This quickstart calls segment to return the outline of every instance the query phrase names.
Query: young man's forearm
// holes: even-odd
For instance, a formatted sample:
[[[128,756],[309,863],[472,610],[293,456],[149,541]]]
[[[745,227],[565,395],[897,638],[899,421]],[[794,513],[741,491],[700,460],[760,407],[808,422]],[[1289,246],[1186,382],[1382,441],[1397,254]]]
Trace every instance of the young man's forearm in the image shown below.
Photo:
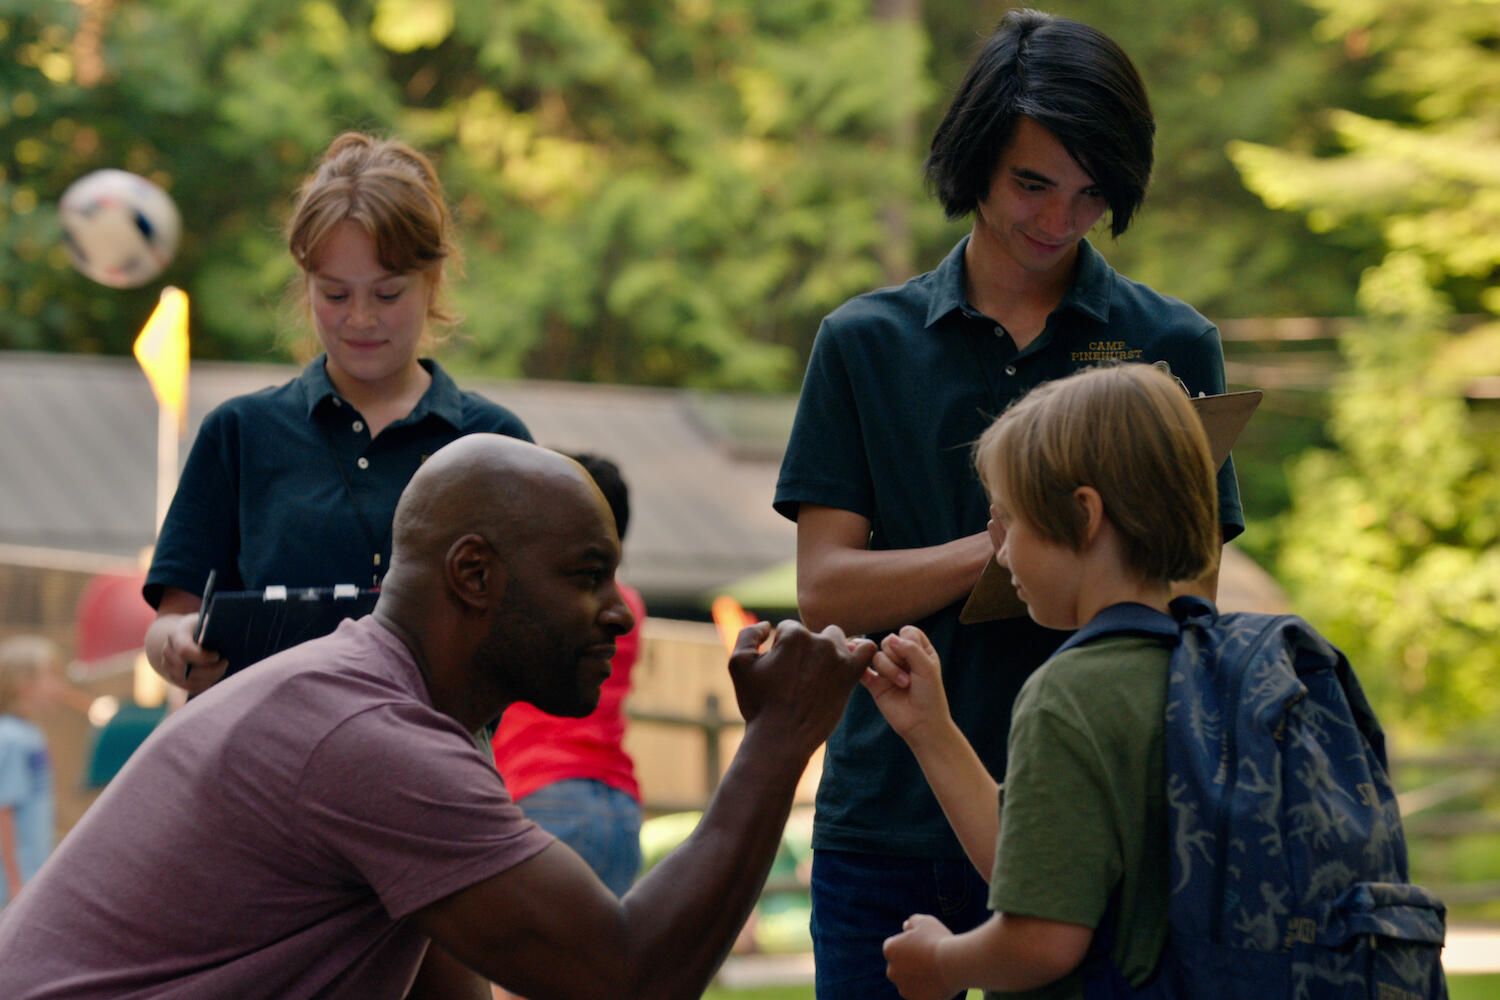
[[[985,532],[929,548],[894,550],[843,549],[835,551],[825,550],[814,557],[798,556],[798,611],[809,628],[817,629],[835,623],[850,634],[866,634],[895,629],[920,620],[964,598],[971,591],[987,561],[993,557],[993,547]]]

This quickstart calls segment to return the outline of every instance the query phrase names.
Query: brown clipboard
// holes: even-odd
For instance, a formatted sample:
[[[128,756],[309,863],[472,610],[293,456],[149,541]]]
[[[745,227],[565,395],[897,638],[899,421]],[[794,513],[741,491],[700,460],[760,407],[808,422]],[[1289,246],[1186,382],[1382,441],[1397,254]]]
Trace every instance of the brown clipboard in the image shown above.
[[[1263,397],[1262,390],[1247,390],[1209,396],[1205,395],[1190,398],[1205,427],[1215,468],[1222,466]],[[1001,619],[1025,617],[1027,613],[1026,606],[1018,597],[1006,570],[992,558],[986,563],[960,614],[959,621],[965,625]]]

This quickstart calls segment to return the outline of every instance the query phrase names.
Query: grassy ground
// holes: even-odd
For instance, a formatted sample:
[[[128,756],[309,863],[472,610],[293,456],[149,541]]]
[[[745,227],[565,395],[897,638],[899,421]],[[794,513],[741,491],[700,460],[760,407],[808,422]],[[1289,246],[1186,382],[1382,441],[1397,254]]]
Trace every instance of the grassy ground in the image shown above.
[[[704,994],[703,1000],[813,1000],[813,990],[810,984],[732,990],[712,988]],[[1454,976],[1449,978],[1450,1000],[1494,1000],[1500,996],[1500,974]],[[968,1000],[976,1000],[981,995],[977,992],[971,992]]]
[[[1493,1000],[1500,995],[1500,974],[1483,974],[1479,975],[1454,976],[1449,978],[1450,1000]],[[789,996],[781,1000],[792,1000]]]
[[[742,989],[728,989],[712,987],[703,995],[703,1000],[812,1000],[814,994],[811,985],[761,987]]]
[[[814,1000],[814,992],[811,984],[802,985],[763,987],[736,989],[710,988],[703,996],[702,1000]],[[1455,994],[1453,1000],[1474,1000],[1486,994],[1474,994],[1470,997],[1465,997]],[[977,991],[970,991],[969,1000],[979,1000],[981,994]]]

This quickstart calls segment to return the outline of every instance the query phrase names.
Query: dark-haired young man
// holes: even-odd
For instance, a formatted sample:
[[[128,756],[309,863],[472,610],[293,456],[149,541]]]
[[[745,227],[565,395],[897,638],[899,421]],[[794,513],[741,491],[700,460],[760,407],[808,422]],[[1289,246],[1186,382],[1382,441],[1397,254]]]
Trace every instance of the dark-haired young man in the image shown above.
[[[1145,194],[1152,166],[1155,124],[1140,76],[1119,45],[1087,25],[1029,10],[1009,11],[972,65],[933,138],[925,170],[950,219],[973,215],[973,229],[935,269],[902,285],[856,297],[826,317],[815,342],[775,497],[776,510],[798,522],[798,593],[801,616],[813,628],[834,622],[850,633],[880,634],[914,622],[930,636],[941,659],[954,717],[995,776],[1003,777],[1010,708],[1023,681],[1065,637],[1022,618],[962,626],[958,612],[994,549],[986,534],[988,503],[970,465],[970,447],[993,417],[1030,388],[1104,360],[1165,361],[1194,394],[1224,392],[1223,358],[1216,327],[1189,306],[1118,275],[1083,237],[1108,213],[1112,235],[1124,233]],[[936,914],[958,932],[988,917],[985,881],[970,867],[910,753],[860,690],[828,745],[815,816],[812,923],[819,999],[893,997],[880,947],[912,911]],[[1226,540],[1244,528],[1232,463],[1219,470],[1220,518]]]

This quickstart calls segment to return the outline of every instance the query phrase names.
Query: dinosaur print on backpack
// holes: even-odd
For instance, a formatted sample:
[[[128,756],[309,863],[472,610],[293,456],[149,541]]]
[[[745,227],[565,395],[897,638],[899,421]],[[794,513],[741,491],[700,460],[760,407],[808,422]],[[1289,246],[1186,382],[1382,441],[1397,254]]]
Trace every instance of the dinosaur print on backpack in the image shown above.
[[[1345,656],[1298,616],[1218,612],[1210,602],[1188,596],[1171,603],[1175,622],[1142,606],[1107,630],[1178,636],[1171,658],[1164,739],[1169,817],[1171,888],[1167,942],[1155,977],[1133,992],[1116,973],[1094,978],[1088,994],[1220,1000],[1429,1000],[1448,996],[1441,961],[1446,908],[1434,894],[1410,883],[1406,846],[1381,729]]]
[[[1241,998],[1365,997],[1398,1000],[1447,996],[1439,957],[1444,935],[1444,906],[1432,893],[1409,883],[1407,852],[1396,797],[1389,778],[1383,734],[1345,656],[1296,615],[1218,614],[1207,602],[1185,599],[1175,603],[1182,639],[1173,655],[1165,724],[1172,858],[1169,949],[1175,949],[1189,995]]]

